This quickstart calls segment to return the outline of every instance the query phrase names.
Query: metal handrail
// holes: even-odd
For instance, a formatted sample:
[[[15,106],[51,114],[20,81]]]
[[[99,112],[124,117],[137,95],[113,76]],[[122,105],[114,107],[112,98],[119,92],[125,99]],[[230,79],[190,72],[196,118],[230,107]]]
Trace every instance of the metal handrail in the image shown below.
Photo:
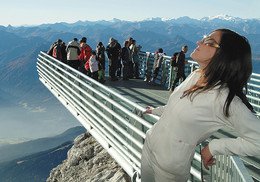
[[[50,56],[41,51],[38,57],[37,68],[40,80],[59,100],[82,124],[121,166],[127,173],[131,177],[136,181],[140,181],[141,153],[142,148],[145,137],[145,132],[160,118],[153,115],[142,115],[142,112],[146,109],[129,100],[112,90],[87,76]],[[192,166],[190,175],[194,177],[201,182],[200,170],[197,169],[196,166]],[[201,164],[200,155],[196,152],[194,160]],[[243,171],[241,178],[248,175],[247,173]],[[240,167],[235,169],[239,174]],[[160,80],[164,79],[162,75]],[[144,69],[143,65],[140,69]],[[193,66],[194,63],[189,63]]]
[[[146,131],[153,125],[136,114],[141,113],[146,110],[135,103],[130,101],[99,83],[86,76],[42,52],[41,52],[38,58],[37,68],[40,78],[44,85],[52,91],[56,97],[57,97],[64,101],[62,102],[72,113],[87,129],[92,135],[100,139],[99,143],[101,143],[104,148],[110,151],[111,156],[117,159],[119,163],[130,176],[133,176],[136,170],[140,175],[140,165],[141,151]],[[156,117],[149,117],[155,122],[156,122]],[[130,109],[126,109],[130,107],[125,107],[122,105],[131,105]],[[121,114],[115,111],[121,111],[124,114]]]

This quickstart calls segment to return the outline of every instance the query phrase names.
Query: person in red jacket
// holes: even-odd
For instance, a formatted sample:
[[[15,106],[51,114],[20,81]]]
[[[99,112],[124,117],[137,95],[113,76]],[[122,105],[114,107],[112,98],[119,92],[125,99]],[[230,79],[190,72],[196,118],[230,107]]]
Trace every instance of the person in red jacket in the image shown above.
[[[80,71],[85,74],[89,75],[90,72],[88,63],[87,62],[89,59],[90,58],[92,49],[91,48],[86,42],[87,42],[87,38],[85,37],[83,37],[80,42],[80,49],[81,51],[79,57],[80,62],[79,71]]]

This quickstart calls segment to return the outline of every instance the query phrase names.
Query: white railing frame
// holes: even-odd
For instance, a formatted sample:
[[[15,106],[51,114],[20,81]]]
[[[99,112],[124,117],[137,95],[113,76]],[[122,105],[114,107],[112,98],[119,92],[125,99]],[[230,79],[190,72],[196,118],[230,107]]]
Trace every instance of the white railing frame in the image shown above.
[[[43,52],[41,52],[38,57],[37,70],[39,74],[40,80],[58,99],[82,124],[96,139],[120,165],[127,173],[130,177],[137,176],[134,180],[136,181],[140,181],[140,169],[141,151],[145,137],[143,127],[148,129],[152,127],[153,123],[157,121],[159,117],[151,115],[149,117],[153,122],[147,120],[146,116],[141,114],[146,109],[142,107],[92,79],[67,65],[55,59]],[[127,104],[133,108],[131,111],[120,104],[104,93],[107,93]],[[192,166],[191,173],[197,180],[201,181],[201,172]],[[112,106],[114,108],[125,114],[123,118],[122,116],[102,102],[104,100]],[[194,157],[196,161],[201,162],[200,154],[196,153]],[[109,113],[118,123],[102,112],[104,110]],[[124,119],[126,114],[136,125],[132,125],[129,120]],[[101,101],[93,97],[91,93],[99,96],[102,100]],[[258,82],[260,79],[254,77],[253,81]],[[250,96],[250,98],[260,101],[253,96]],[[242,177],[244,175],[248,177],[248,175],[243,171]],[[127,130],[121,127],[120,125],[126,126]],[[252,76],[260,77],[257,73]],[[240,167],[236,169],[239,174]],[[97,86],[98,89],[94,88],[93,85]],[[132,112],[136,110],[138,114]],[[134,136],[138,136],[138,140],[137,140]],[[194,62],[189,62],[190,64],[194,64]],[[133,143],[137,149],[133,147]],[[236,161],[232,161],[233,163],[237,163]],[[88,88],[86,90],[82,88]],[[87,100],[89,98],[91,102]],[[96,103],[93,105],[90,103]],[[247,178],[246,181],[250,181]],[[98,107],[102,109],[101,111]]]

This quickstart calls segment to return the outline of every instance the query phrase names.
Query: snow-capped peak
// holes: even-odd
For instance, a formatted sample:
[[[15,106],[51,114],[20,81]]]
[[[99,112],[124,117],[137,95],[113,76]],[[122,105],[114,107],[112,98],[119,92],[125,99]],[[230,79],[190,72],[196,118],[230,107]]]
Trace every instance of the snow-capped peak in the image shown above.
[[[147,18],[143,21],[163,21],[161,17],[153,17],[151,18]]]
[[[220,15],[205,17],[200,20],[206,21],[219,20],[230,21],[234,21],[232,22],[236,21],[240,21],[244,19],[242,19],[237,17],[235,17],[228,15],[220,14]]]

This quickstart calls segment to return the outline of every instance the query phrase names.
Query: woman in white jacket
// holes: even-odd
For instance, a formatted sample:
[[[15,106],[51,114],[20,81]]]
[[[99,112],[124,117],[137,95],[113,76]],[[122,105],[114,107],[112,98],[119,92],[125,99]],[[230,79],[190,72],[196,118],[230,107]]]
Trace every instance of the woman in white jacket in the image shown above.
[[[169,99],[167,105],[153,109],[149,106],[145,113],[152,113],[160,116],[159,120],[147,133],[145,142],[142,153],[141,174],[142,182],[183,182],[188,180],[191,164],[195,151],[195,146],[207,139],[212,133],[224,127],[229,127],[239,134],[239,138],[224,138],[212,140],[202,151],[202,155],[203,163],[206,168],[214,164],[214,156],[224,154],[232,155],[249,156],[260,155],[260,121],[254,114],[253,108],[248,101],[243,91],[252,72],[251,48],[246,38],[228,29],[219,29],[214,31],[209,35],[197,42],[197,48],[191,53],[191,57],[200,64],[200,68],[192,73],[185,81],[174,90]]]

